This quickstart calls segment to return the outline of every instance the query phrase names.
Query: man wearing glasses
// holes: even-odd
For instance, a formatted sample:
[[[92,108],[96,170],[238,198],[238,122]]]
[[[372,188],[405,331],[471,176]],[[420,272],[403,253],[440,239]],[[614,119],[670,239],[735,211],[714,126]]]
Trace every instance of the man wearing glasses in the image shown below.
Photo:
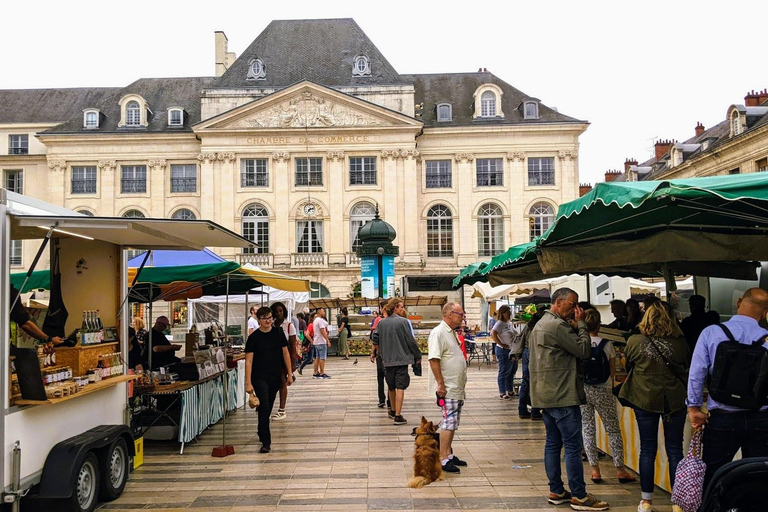
[[[591,341],[587,326],[583,320],[584,310],[578,306],[578,294],[569,288],[560,288],[551,295],[552,304],[530,333],[530,361],[529,366],[532,408],[541,408],[546,430],[546,438],[544,454],[545,470],[549,480],[548,503],[556,505],[569,503],[574,510],[607,510],[609,505],[586,492],[581,455],[583,446],[581,410],[580,405],[586,403],[583,374],[580,370],[581,360],[589,358],[591,351]],[[565,462],[570,492],[565,490],[562,479],[561,453],[565,447]]]
[[[282,384],[283,378],[283,368],[291,369],[291,365],[287,342],[280,327],[273,327],[273,320],[271,308],[265,306],[258,309],[256,315],[259,325],[248,337],[245,348],[246,358],[245,369],[246,393],[255,394],[259,399],[257,432],[262,445],[260,453],[269,453],[271,449],[270,417],[276,396]],[[290,370],[286,377],[286,385],[291,386],[293,379]]]
[[[442,309],[442,322],[430,332],[428,342],[429,350],[428,355],[430,368],[429,387],[430,397],[434,392],[438,398],[442,398],[443,420],[440,424],[440,457],[443,471],[451,473],[460,473],[458,466],[467,466],[466,462],[453,455],[451,446],[455,431],[459,426],[461,411],[465,398],[465,390],[467,375],[467,367],[455,329],[461,325],[465,315],[460,304],[449,302]]]

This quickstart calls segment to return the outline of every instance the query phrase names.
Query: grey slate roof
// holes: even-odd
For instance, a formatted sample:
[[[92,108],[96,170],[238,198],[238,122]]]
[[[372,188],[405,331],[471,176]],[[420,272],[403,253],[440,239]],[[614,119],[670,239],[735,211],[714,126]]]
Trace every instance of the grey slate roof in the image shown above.
[[[108,133],[119,132],[124,133],[147,132],[191,132],[190,126],[200,121],[200,98],[202,90],[216,80],[212,77],[194,77],[192,78],[150,78],[140,79],[126,87],[112,90],[112,94],[97,103],[86,105],[82,108],[89,107],[98,108],[102,115],[99,128],[95,130],[84,130],[82,113],[71,117],[65,122],[41,133]],[[117,128],[121,115],[119,101],[123,96],[131,93],[137,94],[145,99],[152,113],[148,118],[148,128]],[[171,107],[182,107],[186,113],[183,127],[168,127],[167,109]]]
[[[277,88],[284,87],[306,80],[330,87],[337,87],[361,85],[399,85],[405,82],[353,19],[327,19],[323,20],[273,20],[216,82],[215,88]],[[362,54],[370,59],[371,75],[364,77],[352,77],[353,58]],[[266,68],[265,80],[247,80],[249,61],[254,58],[261,58]]]
[[[559,122],[585,122],[559,113],[536,100],[539,104],[539,119],[524,119],[521,105],[524,100],[535,99],[518,90],[489,72],[479,72],[475,73],[425,74],[401,75],[415,85],[415,103],[419,104],[423,102],[424,106],[421,119],[427,127],[490,124],[529,124]],[[502,89],[501,107],[505,118],[474,119],[473,95],[478,87],[491,82]],[[453,118],[450,122],[437,122],[436,106],[440,103],[451,103]]]
[[[0,123],[44,123],[61,122],[79,114],[82,126],[82,109],[89,107],[96,107],[103,103],[104,98],[121,89],[118,88],[69,88],[65,89],[12,89],[0,90]]]

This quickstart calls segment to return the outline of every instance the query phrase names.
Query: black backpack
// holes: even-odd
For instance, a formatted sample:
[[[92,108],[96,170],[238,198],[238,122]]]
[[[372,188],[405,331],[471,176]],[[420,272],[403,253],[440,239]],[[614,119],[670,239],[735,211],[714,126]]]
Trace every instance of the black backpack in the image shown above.
[[[768,457],[756,457],[737,460],[726,464],[716,471],[704,492],[703,500],[699,512],[723,512],[735,510],[739,512],[761,512],[765,510],[765,503],[759,497],[765,488],[765,484],[768,479]]]
[[[762,347],[764,339],[756,340],[750,344],[738,343],[725,325],[719,324],[728,339],[717,346],[711,373],[708,377],[708,388],[710,396],[717,401],[723,404],[746,409],[758,409],[768,404],[768,397],[763,393],[758,394],[760,385],[758,379],[761,370],[768,355],[768,350]]]
[[[585,374],[585,384],[594,385],[604,384],[611,377],[610,368],[610,361],[605,352],[604,347],[609,341],[603,338],[598,345],[591,348],[591,354],[589,359],[585,360],[584,368]]]

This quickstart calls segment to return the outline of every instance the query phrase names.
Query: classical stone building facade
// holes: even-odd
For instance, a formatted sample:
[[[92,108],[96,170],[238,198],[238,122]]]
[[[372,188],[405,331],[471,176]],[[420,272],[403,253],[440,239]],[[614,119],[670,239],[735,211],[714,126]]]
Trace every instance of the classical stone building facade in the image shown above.
[[[126,87],[0,91],[0,166],[4,186],[89,215],[207,218],[257,241],[259,247],[244,254],[214,247],[221,256],[310,279],[329,295],[346,297],[360,278],[356,233],[379,205],[381,217],[396,228],[400,256],[396,263],[398,288],[438,292],[464,265],[490,256],[545,230],[560,203],[578,197],[578,139],[589,123],[563,115],[483,69],[473,73],[399,75],[352,19],[273,21],[238,58],[227,49],[224,33],[216,33],[216,77],[140,79]],[[11,249],[12,260],[20,269],[30,262],[34,251],[17,243]]]

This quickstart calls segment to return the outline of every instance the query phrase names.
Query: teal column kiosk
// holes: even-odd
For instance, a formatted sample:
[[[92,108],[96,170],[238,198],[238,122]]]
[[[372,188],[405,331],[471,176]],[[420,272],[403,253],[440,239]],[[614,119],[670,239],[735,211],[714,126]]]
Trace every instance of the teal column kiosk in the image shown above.
[[[395,296],[395,257],[399,255],[399,248],[391,243],[396,237],[396,232],[393,227],[379,217],[379,209],[377,204],[374,219],[365,223],[359,230],[358,235],[361,244],[357,250],[357,254],[361,260],[361,295],[365,298],[380,298],[385,300]]]

